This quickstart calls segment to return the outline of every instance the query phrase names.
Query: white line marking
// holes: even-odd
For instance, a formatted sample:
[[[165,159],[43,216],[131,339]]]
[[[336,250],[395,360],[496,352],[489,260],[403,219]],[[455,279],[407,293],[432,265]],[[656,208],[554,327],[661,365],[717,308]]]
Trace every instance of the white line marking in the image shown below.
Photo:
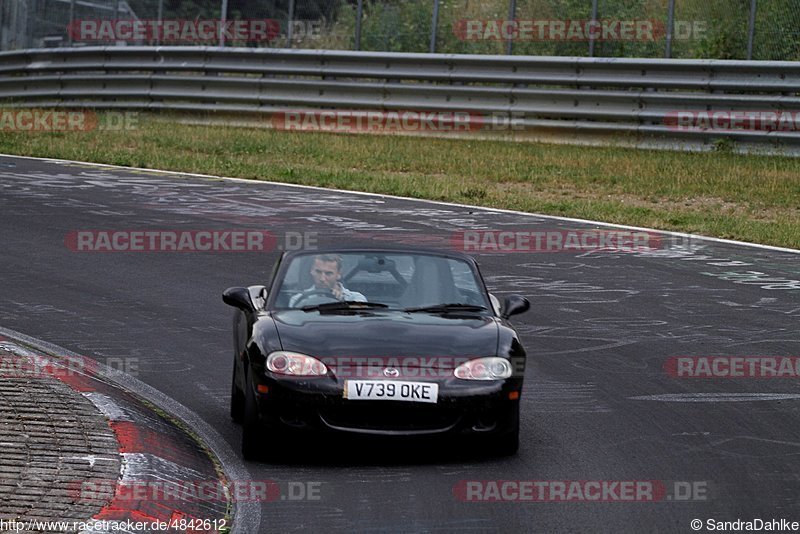
[[[669,394],[629,397],[630,400],[663,401],[661,402],[739,402],[762,401],[787,400],[800,399],[800,394],[776,393],[685,393],[681,394]]]

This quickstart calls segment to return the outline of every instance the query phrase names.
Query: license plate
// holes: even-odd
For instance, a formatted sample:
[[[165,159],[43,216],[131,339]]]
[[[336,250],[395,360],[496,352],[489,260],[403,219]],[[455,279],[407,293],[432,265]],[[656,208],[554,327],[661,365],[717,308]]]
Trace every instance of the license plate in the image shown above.
[[[438,398],[438,384],[425,382],[388,381],[372,380],[346,380],[344,391],[344,397],[350,400],[388,400],[418,402],[436,403]]]

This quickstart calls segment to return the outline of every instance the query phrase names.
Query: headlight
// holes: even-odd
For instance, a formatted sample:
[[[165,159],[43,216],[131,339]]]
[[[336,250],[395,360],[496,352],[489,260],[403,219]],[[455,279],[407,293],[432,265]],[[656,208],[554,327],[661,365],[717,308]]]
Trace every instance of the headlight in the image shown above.
[[[487,357],[474,359],[463,363],[454,370],[454,374],[456,378],[467,380],[498,380],[508,378],[512,375],[512,370],[510,362],[504,358],[494,357]]]
[[[285,351],[277,351],[272,353],[267,357],[266,364],[267,369],[275,373],[292,376],[322,376],[327,374],[327,367],[320,361],[312,357],[303,354]]]

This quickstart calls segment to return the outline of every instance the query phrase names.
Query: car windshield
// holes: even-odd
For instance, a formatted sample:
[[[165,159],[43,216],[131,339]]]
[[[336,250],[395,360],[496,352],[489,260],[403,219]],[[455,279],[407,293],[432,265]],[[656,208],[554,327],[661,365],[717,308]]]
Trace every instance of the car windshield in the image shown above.
[[[304,254],[294,257],[280,280],[273,286],[279,289],[272,307],[276,309],[334,310],[344,308],[359,310],[407,310],[419,313],[482,312],[491,309],[482,285],[469,263],[460,259],[416,253],[347,252],[349,253]]]

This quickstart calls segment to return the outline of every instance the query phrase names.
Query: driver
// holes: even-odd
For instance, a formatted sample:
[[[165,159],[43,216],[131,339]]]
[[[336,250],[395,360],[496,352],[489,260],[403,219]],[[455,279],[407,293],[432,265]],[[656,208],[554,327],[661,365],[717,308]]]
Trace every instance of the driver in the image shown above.
[[[342,258],[340,255],[328,254],[315,256],[310,272],[314,282],[314,285],[292,297],[289,302],[289,306],[293,307],[302,297],[315,291],[328,290],[333,294],[333,297],[340,301],[349,301],[366,302],[367,300],[363,294],[346,289],[340,281],[342,275],[341,272]]]

